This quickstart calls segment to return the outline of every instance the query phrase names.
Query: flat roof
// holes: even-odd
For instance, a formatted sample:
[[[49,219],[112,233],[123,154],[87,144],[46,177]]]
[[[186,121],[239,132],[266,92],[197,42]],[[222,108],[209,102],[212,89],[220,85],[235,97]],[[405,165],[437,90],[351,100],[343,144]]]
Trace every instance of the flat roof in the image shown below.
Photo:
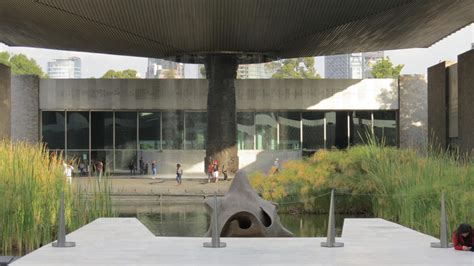
[[[170,59],[176,61],[198,63],[208,54],[230,53],[239,55],[240,62],[250,63],[267,61],[275,59],[420,47],[427,47],[459,29],[474,22],[474,0],[468,0],[313,0],[154,0],[109,0],[105,1],[85,0],[64,1],[50,0],[1,0],[0,5],[0,41],[12,46],[24,46]]]

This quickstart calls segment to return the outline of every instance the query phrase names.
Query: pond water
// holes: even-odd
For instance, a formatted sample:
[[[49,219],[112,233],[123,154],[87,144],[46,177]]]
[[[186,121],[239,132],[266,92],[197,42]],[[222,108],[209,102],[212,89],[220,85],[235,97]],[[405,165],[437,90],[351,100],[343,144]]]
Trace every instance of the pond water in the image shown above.
[[[191,202],[182,203],[162,202],[135,204],[128,202],[125,205],[123,201],[122,204],[118,204],[117,207],[121,217],[136,217],[152,232],[158,236],[203,237],[208,230],[210,221],[210,214],[207,213],[204,203],[200,202],[195,203]],[[297,237],[326,237],[328,215],[299,214],[279,214],[282,224]],[[344,218],[355,217],[348,215],[336,215],[336,227],[337,235],[341,236],[343,221]]]

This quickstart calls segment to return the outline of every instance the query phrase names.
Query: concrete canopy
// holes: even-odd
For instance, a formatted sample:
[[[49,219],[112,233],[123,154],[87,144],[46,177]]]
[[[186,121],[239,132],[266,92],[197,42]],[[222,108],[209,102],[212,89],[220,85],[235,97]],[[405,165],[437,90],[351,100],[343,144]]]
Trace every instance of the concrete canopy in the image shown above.
[[[0,0],[0,41],[12,46],[25,46],[171,59],[175,61],[195,63],[203,63],[206,54],[237,54],[239,63],[249,63],[267,61],[274,59],[418,47],[428,47],[444,37],[474,21],[474,0],[293,0],[84,0],[64,1],[58,0]]]

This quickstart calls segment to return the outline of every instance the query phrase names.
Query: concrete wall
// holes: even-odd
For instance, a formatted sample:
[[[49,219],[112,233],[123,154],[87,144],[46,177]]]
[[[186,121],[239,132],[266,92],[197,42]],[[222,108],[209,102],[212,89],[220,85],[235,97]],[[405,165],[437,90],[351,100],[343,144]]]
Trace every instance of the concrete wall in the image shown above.
[[[429,143],[439,146],[443,150],[447,148],[447,106],[448,96],[447,85],[448,79],[446,72],[447,62],[442,62],[429,68],[428,69],[428,139]]]
[[[207,80],[102,80],[98,79],[66,80],[57,80],[47,79],[40,81],[40,110],[47,110],[145,110],[150,109],[173,110],[179,109],[192,110],[207,110]],[[243,110],[366,110],[389,109],[398,109],[397,96],[397,82],[391,79],[351,80],[267,80],[236,80],[237,109]],[[386,94],[393,97],[386,98]]]
[[[18,140],[34,142],[39,141],[39,80],[38,76],[30,75],[24,75],[20,76],[12,76],[11,80],[12,92],[11,96],[12,104],[11,124],[12,140]]]
[[[458,56],[458,102],[459,110],[458,108],[459,124],[459,145],[461,154],[469,153],[473,156],[474,152],[474,113],[473,109],[474,99],[474,50],[471,50]]]
[[[424,75],[404,75],[400,77],[400,106],[399,115],[400,119],[399,123],[400,131],[400,147],[405,148],[414,148],[420,150],[424,149],[426,147],[428,135],[427,133],[428,121],[427,84],[426,79]]]
[[[6,138],[10,138],[11,134],[11,73],[10,68],[0,63],[0,139]]]

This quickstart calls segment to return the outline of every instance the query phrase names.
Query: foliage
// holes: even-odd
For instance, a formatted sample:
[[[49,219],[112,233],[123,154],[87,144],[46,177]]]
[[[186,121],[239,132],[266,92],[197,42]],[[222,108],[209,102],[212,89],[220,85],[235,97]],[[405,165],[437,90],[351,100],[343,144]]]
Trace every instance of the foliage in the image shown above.
[[[420,157],[414,150],[386,147],[372,143],[366,146],[356,146],[344,151],[333,151],[321,150],[315,153],[312,157],[285,163],[282,171],[277,174],[254,173],[251,178],[252,185],[265,199],[274,201],[283,206],[283,211],[295,211],[320,213],[327,212],[330,188],[336,188],[337,209],[341,213],[363,213],[390,220],[435,236],[439,235],[439,201],[442,190],[446,195],[446,202],[451,228],[462,222],[474,221],[474,211],[472,204],[474,196],[474,163],[459,164],[452,155],[431,152],[430,156]],[[298,202],[288,206],[286,202]]]
[[[166,69],[168,70],[163,70],[163,77],[166,79],[175,79],[176,77],[176,70],[172,69]]]
[[[18,75],[36,75],[42,78],[48,78],[41,68],[33,58],[29,58],[23,54],[19,54],[11,55],[7,52],[0,52],[0,63],[4,64],[10,67],[13,74]]]
[[[59,199],[61,191],[65,192],[66,210],[66,221],[69,231],[76,229],[99,217],[110,216],[114,215],[111,205],[110,190],[110,182],[106,179],[100,182],[92,182],[87,185],[90,192],[86,195],[84,188],[74,185],[68,185],[64,177],[64,168],[62,163],[61,156],[57,156],[53,153],[50,157],[49,151],[42,144],[14,143],[4,140],[0,144],[0,250],[2,254],[12,254],[21,255],[38,248],[56,239],[58,216]]]
[[[315,66],[315,61],[314,57],[307,57],[305,58],[300,58],[286,59],[266,64],[266,68],[272,73],[274,73],[271,78],[278,79],[319,79],[320,75],[316,73]]]
[[[389,57],[384,57],[386,58],[383,58],[375,64],[373,65],[371,75],[375,78],[398,78],[404,66],[403,64],[393,67],[393,63],[391,61]]]
[[[122,71],[109,70],[100,78],[104,79],[138,79],[138,72],[135,70],[131,69],[127,69]]]

